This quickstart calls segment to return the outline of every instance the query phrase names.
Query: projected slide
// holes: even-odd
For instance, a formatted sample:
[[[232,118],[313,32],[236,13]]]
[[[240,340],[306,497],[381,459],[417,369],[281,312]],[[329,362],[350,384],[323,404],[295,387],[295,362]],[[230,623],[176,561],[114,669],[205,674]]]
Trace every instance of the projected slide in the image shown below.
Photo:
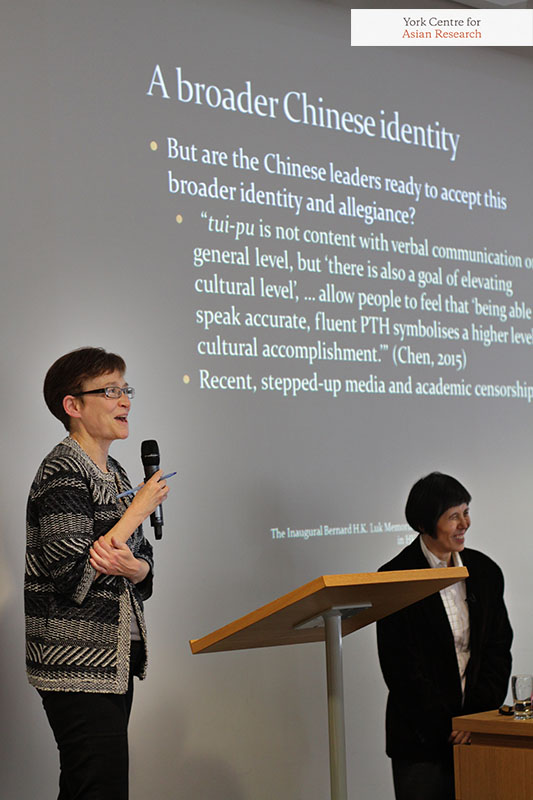
[[[241,81],[226,83],[214,74],[199,81],[192,66],[155,65],[147,80],[146,94],[152,116],[165,135],[150,142],[161,191],[168,195],[169,236],[173,207],[179,209],[176,222],[187,225],[192,214],[198,224],[179,259],[197,335],[190,342],[189,370],[182,378],[204,392],[234,391],[258,395],[277,394],[293,403],[308,395],[322,395],[333,402],[343,395],[354,400],[371,395],[468,399],[471,403],[499,400],[530,405],[533,399],[533,380],[528,367],[533,339],[531,292],[533,253],[516,242],[511,230],[515,202],[503,183],[494,182],[490,165],[480,173],[469,165],[477,149],[467,112],[459,116],[448,107],[422,108],[409,115],[401,108],[360,101],[352,90],[337,91],[335,104],[304,83],[282,90],[267,79],[251,82],[243,69]],[[251,122],[270,142],[259,144],[244,125]],[[214,148],[212,130],[221,143]]]

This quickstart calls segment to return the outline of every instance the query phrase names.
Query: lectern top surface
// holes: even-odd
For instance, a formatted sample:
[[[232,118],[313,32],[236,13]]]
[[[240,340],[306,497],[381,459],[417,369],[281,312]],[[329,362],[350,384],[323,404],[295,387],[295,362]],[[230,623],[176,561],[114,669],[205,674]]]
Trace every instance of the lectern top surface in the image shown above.
[[[485,712],[479,712],[475,714],[454,717],[452,721],[455,730],[467,731],[474,733],[493,735],[498,735],[511,737],[516,736],[533,739],[533,719],[523,720],[515,720],[513,716],[508,716],[500,715],[497,710],[493,710]]]
[[[441,568],[337,575],[323,575],[283,596],[201,638],[190,640],[192,653],[213,652],[300,643],[324,640],[324,628],[297,629],[297,626],[309,618],[320,615],[336,607],[348,608],[351,604],[370,606],[354,616],[349,617],[342,622],[342,634],[346,635],[468,577],[468,570],[464,567]]]

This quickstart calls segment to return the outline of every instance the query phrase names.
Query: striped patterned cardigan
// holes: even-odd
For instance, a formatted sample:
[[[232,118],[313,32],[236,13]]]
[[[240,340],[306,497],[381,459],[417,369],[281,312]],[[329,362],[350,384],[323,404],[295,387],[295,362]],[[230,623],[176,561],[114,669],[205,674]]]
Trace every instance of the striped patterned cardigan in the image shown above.
[[[26,662],[29,682],[39,690],[78,691],[124,694],[128,684],[131,612],[135,613],[144,645],[145,657],[140,677],[144,678],[146,671],[146,630],[142,604],[152,593],[152,548],[139,527],[127,542],[136,557],[146,560],[151,568],[143,583],[134,585],[125,577],[97,575],[89,562],[89,550],[93,542],[112,528],[124,512],[130,498],[117,500],[116,495],[132,486],[119,462],[108,457],[108,474],[101,471],[73,438],[67,437],[52,450],[42,463],[32,484],[27,507],[27,539],[25,573]]]

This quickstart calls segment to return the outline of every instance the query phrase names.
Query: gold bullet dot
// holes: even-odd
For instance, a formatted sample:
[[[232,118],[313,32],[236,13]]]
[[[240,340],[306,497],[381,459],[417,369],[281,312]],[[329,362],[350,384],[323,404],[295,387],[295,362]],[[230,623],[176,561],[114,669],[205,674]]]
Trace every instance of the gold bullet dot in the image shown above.
[[[158,143],[155,141],[151,141],[150,143],[150,147],[152,151],[157,151],[158,147]]]
[[[190,376],[187,374],[186,373],[183,377],[183,381],[185,384],[189,384],[190,382]]]
[[[178,224],[181,224],[183,221],[183,216],[180,214],[179,213],[176,217],[176,220]]]

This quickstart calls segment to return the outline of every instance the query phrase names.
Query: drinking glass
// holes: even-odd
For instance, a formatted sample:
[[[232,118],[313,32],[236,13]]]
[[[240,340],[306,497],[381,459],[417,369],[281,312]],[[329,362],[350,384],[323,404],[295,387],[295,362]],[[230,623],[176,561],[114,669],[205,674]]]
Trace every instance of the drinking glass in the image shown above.
[[[527,674],[512,675],[511,683],[514,708],[514,718],[517,720],[523,720],[531,718],[531,702],[533,691],[533,675]]]

